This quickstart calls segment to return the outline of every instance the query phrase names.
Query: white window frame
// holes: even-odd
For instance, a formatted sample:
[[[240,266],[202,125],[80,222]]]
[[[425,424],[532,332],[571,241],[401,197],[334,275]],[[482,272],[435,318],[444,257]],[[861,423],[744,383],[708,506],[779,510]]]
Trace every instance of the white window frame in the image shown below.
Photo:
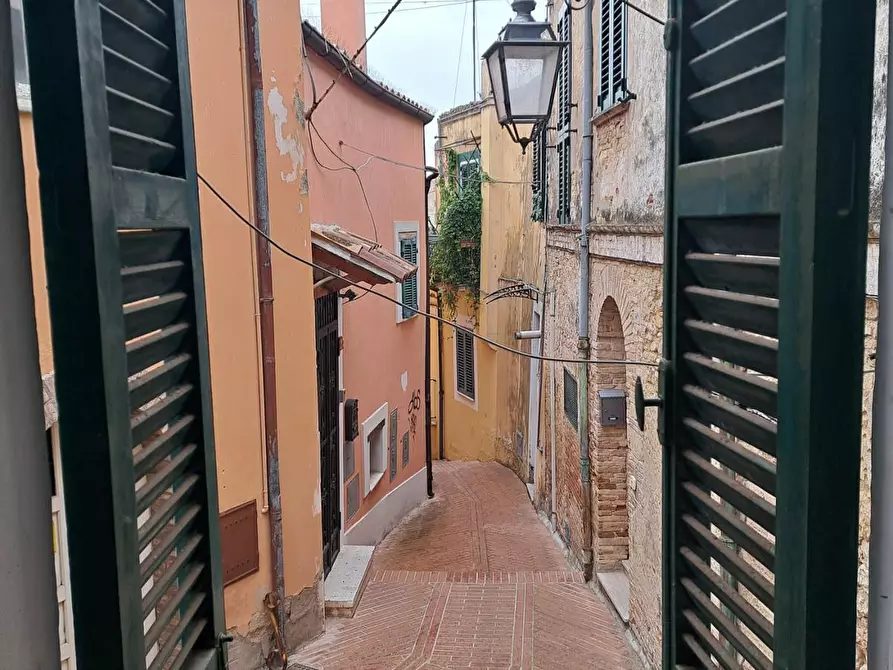
[[[378,485],[383,480],[388,468],[389,413],[389,403],[385,403],[363,422],[364,486],[364,498],[368,496]],[[372,446],[369,441],[370,435],[381,425],[381,447],[374,447],[383,451],[382,460],[385,468],[380,472],[371,472],[372,452]]]
[[[419,261],[416,275],[418,304],[414,308],[422,310],[423,294],[427,295],[428,288],[422,286],[420,272],[424,250],[422,248],[420,233],[420,224],[416,221],[404,221],[394,223],[394,251],[400,257],[400,239],[410,235],[415,235]],[[396,283],[396,299],[400,304],[395,306],[396,320],[398,324],[414,318],[419,315],[414,313],[404,319],[403,312],[403,283]]]
[[[479,389],[478,376],[478,364],[477,337],[472,337],[473,362],[472,369],[474,379],[475,397],[470,398],[459,390],[458,383],[458,330],[454,330],[453,335],[453,359],[454,395],[455,399],[477,410],[478,406]],[[458,324],[470,330],[473,330],[473,324],[469,322]]]

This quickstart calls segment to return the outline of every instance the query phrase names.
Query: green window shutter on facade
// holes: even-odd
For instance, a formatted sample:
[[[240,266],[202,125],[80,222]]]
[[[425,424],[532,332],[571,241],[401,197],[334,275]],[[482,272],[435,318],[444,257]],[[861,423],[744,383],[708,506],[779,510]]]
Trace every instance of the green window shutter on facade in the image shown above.
[[[419,305],[418,296],[418,269],[417,272],[410,278],[402,283],[401,288],[402,295],[401,300],[403,305],[402,314],[403,319],[408,319],[417,313],[410,308],[418,309]],[[418,237],[414,235],[411,237],[405,237],[400,239],[400,254],[403,259],[414,265],[418,265]]]
[[[78,666],[92,670],[222,669],[225,655],[218,645],[224,626],[217,489],[206,314],[184,0],[157,0],[156,4],[114,0],[61,3],[50,12],[39,0],[25,2],[56,376]]]
[[[665,41],[669,49],[667,138],[668,146],[664,337],[659,434],[664,444],[663,539],[663,668],[845,668],[854,666],[857,544],[868,171],[875,5],[844,0],[671,0]]]

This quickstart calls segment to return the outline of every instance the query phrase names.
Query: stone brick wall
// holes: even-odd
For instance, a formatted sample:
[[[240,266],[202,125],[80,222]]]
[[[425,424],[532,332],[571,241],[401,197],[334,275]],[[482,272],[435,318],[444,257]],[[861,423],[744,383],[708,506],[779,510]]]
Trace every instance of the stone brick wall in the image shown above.
[[[661,450],[655,431],[656,412],[649,413],[645,434],[638,430],[633,413],[629,410],[626,427],[604,429],[598,424],[599,388],[624,388],[631,397],[636,377],[641,375],[647,394],[657,393],[656,368],[638,365],[590,366],[590,458],[593,464],[593,550],[597,569],[616,567],[621,560],[630,580],[630,627],[651,664],[659,668],[661,629]],[[590,322],[594,357],[658,362],[661,349],[662,299],[662,274],[658,253],[648,252],[655,229],[598,227],[590,237],[590,250],[598,250],[608,238],[615,245],[616,259],[591,255]],[[579,437],[563,413],[563,366],[556,364],[546,366],[544,381],[544,419],[540,437],[547,463],[551,455],[550,367],[555,373],[556,526],[577,558],[583,550],[579,446]],[[547,304],[545,319],[545,351],[551,356],[576,359],[578,273],[577,230],[555,227],[548,230],[547,259],[548,289],[555,305]],[[550,488],[537,497],[548,502]],[[545,477],[539,485],[550,485]]]

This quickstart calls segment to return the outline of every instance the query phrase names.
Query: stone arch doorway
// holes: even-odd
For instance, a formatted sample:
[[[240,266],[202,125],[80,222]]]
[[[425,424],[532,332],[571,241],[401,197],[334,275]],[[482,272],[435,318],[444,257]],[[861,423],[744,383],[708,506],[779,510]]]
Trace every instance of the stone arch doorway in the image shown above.
[[[618,570],[629,557],[629,522],[627,480],[628,441],[626,420],[615,426],[602,425],[601,399],[600,392],[611,390],[627,391],[627,368],[621,364],[597,365],[594,374],[597,405],[593,413],[595,432],[593,462],[593,551],[596,571]],[[595,347],[596,358],[602,360],[626,360],[626,346],[621,317],[616,301],[609,295],[600,309]]]

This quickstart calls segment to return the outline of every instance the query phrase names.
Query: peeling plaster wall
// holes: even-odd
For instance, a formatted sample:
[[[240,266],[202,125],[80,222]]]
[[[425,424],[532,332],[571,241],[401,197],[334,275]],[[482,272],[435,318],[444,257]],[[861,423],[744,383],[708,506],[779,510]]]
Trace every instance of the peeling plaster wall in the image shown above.
[[[254,236],[204,185],[200,192],[218,470],[219,505],[222,512],[254,498],[258,506],[259,571],[225,587],[226,623],[235,636],[230,667],[239,670],[263,667],[253,645],[268,649],[272,629],[262,602],[271,585],[269,518],[263,510],[265,483],[262,454],[264,447]],[[273,269],[281,494],[286,595],[290,620],[286,626],[286,642],[291,649],[320,633],[324,627],[320,518],[317,504],[319,465],[311,272],[305,267],[274,252]],[[210,0],[188,2],[189,40],[198,169],[238,210],[250,218],[253,209],[249,91],[245,87],[243,36],[238,3],[222,6]],[[303,78],[300,16],[294,7],[259,2],[259,26],[263,67],[269,217],[273,239],[300,256],[310,261],[309,208],[303,182],[306,136],[303,124]]]

